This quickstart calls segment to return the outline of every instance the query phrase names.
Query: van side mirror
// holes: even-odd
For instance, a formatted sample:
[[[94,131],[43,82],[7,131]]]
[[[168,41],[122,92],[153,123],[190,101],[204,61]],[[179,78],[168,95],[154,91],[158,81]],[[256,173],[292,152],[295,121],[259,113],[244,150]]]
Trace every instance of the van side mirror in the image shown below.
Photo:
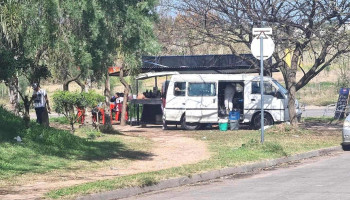
[[[275,97],[279,99],[284,99],[284,96],[278,91],[277,91],[274,96]]]

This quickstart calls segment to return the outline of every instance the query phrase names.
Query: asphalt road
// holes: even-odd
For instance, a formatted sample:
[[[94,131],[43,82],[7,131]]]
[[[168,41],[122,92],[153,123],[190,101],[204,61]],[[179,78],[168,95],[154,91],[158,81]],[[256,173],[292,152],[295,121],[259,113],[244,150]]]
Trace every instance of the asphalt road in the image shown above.
[[[328,117],[332,117],[334,116],[335,108],[334,106],[329,107],[325,106],[306,106],[304,111],[303,112],[302,117],[320,117],[324,116]]]
[[[336,155],[310,159],[298,164],[293,164],[296,166],[281,167],[273,170],[269,170],[245,177],[232,177],[214,182],[191,186],[187,186],[143,195],[136,197],[129,198],[127,199],[150,200],[160,199],[173,200],[184,200],[188,199],[195,200],[217,199],[223,200],[227,199],[242,200],[279,200],[283,199],[300,200],[350,200],[350,152],[341,152]]]

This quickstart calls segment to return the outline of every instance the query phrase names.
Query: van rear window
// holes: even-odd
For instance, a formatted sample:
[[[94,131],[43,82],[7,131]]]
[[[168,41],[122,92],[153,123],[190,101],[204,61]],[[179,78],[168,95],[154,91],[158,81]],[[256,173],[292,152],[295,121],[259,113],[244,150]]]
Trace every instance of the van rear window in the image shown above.
[[[188,92],[188,96],[216,96],[216,87],[215,83],[189,83]]]

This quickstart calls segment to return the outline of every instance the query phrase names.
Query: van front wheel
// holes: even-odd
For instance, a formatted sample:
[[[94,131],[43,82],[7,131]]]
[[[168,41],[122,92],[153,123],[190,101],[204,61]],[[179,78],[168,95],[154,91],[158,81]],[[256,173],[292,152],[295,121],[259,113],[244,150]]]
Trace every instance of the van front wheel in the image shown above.
[[[182,118],[181,122],[181,126],[183,129],[190,130],[198,130],[200,127],[200,123],[192,123],[186,122],[186,119],[185,114]]]
[[[261,127],[261,115],[262,114],[258,113],[254,115],[251,122],[251,127],[256,130],[260,129]],[[264,113],[264,126],[266,126],[273,125],[274,123],[273,119],[270,114]]]

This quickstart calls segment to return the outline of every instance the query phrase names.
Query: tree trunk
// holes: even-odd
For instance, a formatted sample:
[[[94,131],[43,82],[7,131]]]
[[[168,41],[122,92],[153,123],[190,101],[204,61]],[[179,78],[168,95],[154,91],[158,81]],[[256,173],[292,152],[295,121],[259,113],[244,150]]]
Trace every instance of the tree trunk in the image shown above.
[[[30,117],[29,113],[30,109],[30,104],[31,106],[32,98],[30,101],[27,95],[25,95],[23,99],[24,105],[24,110],[23,119],[25,123],[26,127],[29,127]]]
[[[73,77],[71,77],[71,78],[64,81],[63,86],[63,91],[69,91],[69,83],[74,82],[72,81],[77,81],[81,75],[82,73],[81,71],[77,76]]]
[[[127,109],[127,106],[128,96],[131,90],[130,87],[124,78],[124,66],[122,66],[120,70],[120,75],[119,75],[121,83],[123,84],[124,88],[124,99],[122,109],[121,116],[121,120],[120,124],[121,126],[125,126],[126,125],[126,121],[125,117]]]
[[[72,81],[65,81],[63,84],[63,91],[69,91],[69,83]]]
[[[108,71],[107,71],[105,75],[106,76],[105,79],[105,87],[104,91],[105,101],[104,111],[105,119],[105,123],[106,125],[111,124],[111,120],[109,116],[110,116],[110,79]]]
[[[295,126],[299,125],[298,124],[295,107],[296,87],[296,73],[294,72],[289,72],[288,81],[289,88],[288,89],[288,102],[289,116],[291,125]]]
[[[85,90],[85,83],[83,83],[78,79],[75,80],[75,81],[81,88],[81,92],[84,92]]]
[[[293,53],[291,64],[291,68],[287,69],[287,80],[288,98],[288,102],[289,116],[291,125],[296,126],[298,126],[298,124],[295,107],[296,93],[296,74],[298,66],[298,63],[300,55],[300,51],[296,48]]]
[[[10,103],[15,114],[18,115],[19,115],[19,96],[17,88],[18,88],[18,77],[13,77],[10,81],[8,85],[9,87],[9,93]]]
[[[87,80],[86,78],[85,85],[85,92],[88,92],[90,90],[91,86],[91,80],[89,77]]]
[[[72,133],[74,134],[75,130],[74,125],[75,120],[76,120],[74,111],[74,107],[72,105],[72,108],[71,106],[69,110],[69,108],[65,109],[69,111],[67,112],[66,112],[69,116],[69,117],[71,128]]]
[[[105,76],[106,76],[105,79],[105,87],[104,92],[106,106],[107,104],[109,107],[110,97],[111,99],[110,92],[110,78],[108,72],[107,72]]]

